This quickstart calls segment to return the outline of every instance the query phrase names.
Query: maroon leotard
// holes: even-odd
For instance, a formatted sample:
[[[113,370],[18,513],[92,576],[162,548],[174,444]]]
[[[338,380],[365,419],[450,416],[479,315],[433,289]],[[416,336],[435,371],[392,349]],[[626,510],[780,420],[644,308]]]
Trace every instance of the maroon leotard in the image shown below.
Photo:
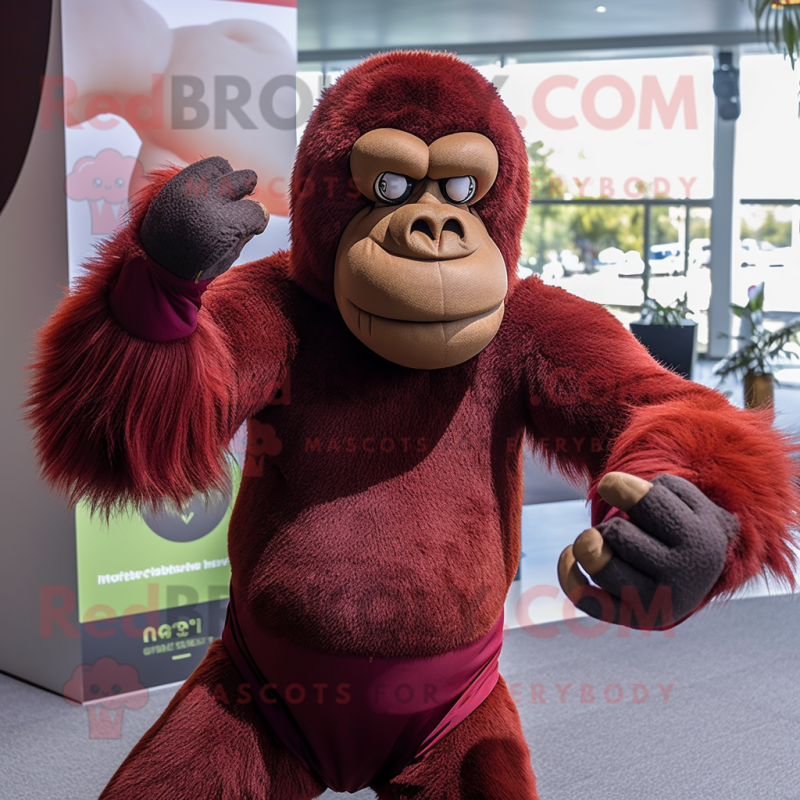
[[[409,762],[425,753],[485,700],[498,680],[498,660],[503,638],[503,616],[485,638],[445,654],[428,658],[371,659],[322,653],[299,647],[263,631],[236,605],[232,594],[222,638],[228,652],[248,687],[241,696],[256,703],[273,734],[323,783],[335,791],[355,791],[398,774]]]

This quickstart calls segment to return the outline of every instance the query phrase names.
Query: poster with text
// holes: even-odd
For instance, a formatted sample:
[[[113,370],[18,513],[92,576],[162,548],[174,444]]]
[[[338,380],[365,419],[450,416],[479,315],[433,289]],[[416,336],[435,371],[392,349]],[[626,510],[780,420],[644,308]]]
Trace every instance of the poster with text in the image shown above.
[[[66,191],[70,278],[73,283],[98,244],[124,224],[132,199],[152,169],[168,165],[183,166],[213,154],[226,158],[234,169],[254,169],[260,180],[254,198],[266,205],[271,217],[267,232],[247,244],[238,263],[264,257],[288,245],[288,184],[296,143],[296,1],[170,0],[64,0],[62,7],[64,120],[66,127]],[[199,497],[180,509],[152,514],[133,508],[106,521],[80,505],[76,511],[79,605],[86,663],[108,655],[137,669],[140,683],[147,687],[185,678],[199,662],[212,640],[221,634],[228,594],[227,527],[241,469],[243,432],[238,433],[231,460],[232,492],[207,504]]]

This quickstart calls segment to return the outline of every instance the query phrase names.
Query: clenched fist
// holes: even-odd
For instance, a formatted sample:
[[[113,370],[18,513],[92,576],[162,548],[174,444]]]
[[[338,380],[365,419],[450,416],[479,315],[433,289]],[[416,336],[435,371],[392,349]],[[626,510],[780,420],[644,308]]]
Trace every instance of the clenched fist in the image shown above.
[[[682,478],[665,474],[649,482],[625,473],[611,472],[600,481],[597,491],[607,503],[627,513],[629,520],[618,516],[585,531],[560,556],[558,567],[559,580],[564,591],[578,608],[593,617],[635,628],[665,628],[679,622],[702,602],[722,573],[730,542],[738,531],[738,519],[712,502],[694,485]],[[597,586],[591,586],[581,571],[580,564]]]
[[[186,279],[207,280],[224,273],[237,259],[246,243],[265,230],[268,220],[268,212],[262,204],[244,198],[255,190],[257,175],[251,170],[233,171],[227,160],[218,156],[197,161],[176,174],[165,184],[146,212],[140,231],[140,240],[147,255],[171,273]]]

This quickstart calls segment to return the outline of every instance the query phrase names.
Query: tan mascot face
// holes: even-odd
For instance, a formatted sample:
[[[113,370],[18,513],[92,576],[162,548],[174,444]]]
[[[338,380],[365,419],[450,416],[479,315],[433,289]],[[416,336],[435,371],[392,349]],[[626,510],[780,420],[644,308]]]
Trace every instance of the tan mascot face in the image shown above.
[[[498,154],[492,142],[481,134],[466,132],[441,137],[428,146],[418,137],[394,128],[370,130],[356,141],[350,159],[351,174],[358,189],[373,203],[355,215],[342,234],[336,258],[334,288],[337,305],[348,327],[357,338],[382,357],[403,366],[420,369],[433,369],[458,365],[481,352],[494,337],[502,321],[507,284],[506,267],[501,254],[472,206],[488,193],[498,174]]]

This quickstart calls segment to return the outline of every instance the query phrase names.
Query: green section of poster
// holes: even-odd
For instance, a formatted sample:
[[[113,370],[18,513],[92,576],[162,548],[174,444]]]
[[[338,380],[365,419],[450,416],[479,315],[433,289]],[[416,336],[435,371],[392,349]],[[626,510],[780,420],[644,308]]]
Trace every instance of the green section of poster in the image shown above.
[[[179,513],[154,514],[133,512],[114,516],[106,523],[99,515],[91,516],[87,506],[81,502],[76,509],[76,530],[80,621],[88,622],[227,598],[230,573],[227,551],[228,525],[241,474],[238,465],[233,464],[232,492],[227,496],[207,504],[197,497]]]

